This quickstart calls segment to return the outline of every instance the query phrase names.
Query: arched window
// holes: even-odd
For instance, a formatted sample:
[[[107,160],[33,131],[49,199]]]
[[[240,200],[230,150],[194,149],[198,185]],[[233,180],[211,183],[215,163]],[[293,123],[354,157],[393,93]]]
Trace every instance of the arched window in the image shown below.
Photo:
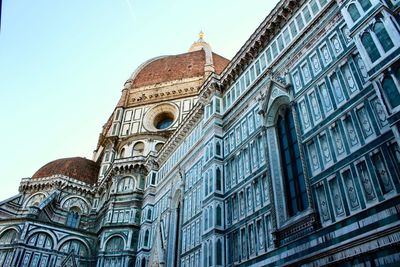
[[[149,230],[147,230],[145,231],[144,240],[144,247],[148,247],[149,243],[149,237],[150,233]]]
[[[104,157],[104,161],[106,162],[110,160],[110,152],[108,151],[106,151]]]
[[[386,75],[382,81],[382,88],[388,102],[392,109],[400,105],[400,95],[398,90],[392,77],[393,76],[387,75]]]
[[[216,155],[221,156],[222,156],[221,144],[218,140],[216,143]]]
[[[15,240],[17,236],[17,231],[13,229],[9,229],[2,233],[2,235],[0,237],[0,245],[8,245],[12,244]]]
[[[50,235],[46,233],[42,232],[34,234],[28,239],[28,245],[35,246],[33,247],[39,248],[52,249],[53,247],[53,241]]]
[[[208,175],[209,179],[209,190],[208,194],[209,193],[213,192],[213,173],[210,169],[209,173],[209,177]]]
[[[299,147],[296,134],[293,116],[290,110],[286,108],[283,112],[283,114],[278,115],[277,126],[277,130],[280,152],[281,163],[285,188],[285,196],[289,216],[292,216],[306,209],[307,207],[307,200],[305,183],[303,170],[299,151]]]
[[[204,231],[208,229],[208,213],[207,210],[204,214]]]
[[[141,267],[146,267],[146,258],[142,258],[141,263]]]
[[[216,210],[216,225],[221,226],[222,226],[222,209],[220,205],[217,205]]]
[[[125,156],[125,148],[122,148],[120,152],[120,158],[124,158]]]
[[[152,218],[152,212],[150,208],[147,210],[147,220],[151,220]]]
[[[158,143],[155,145],[155,149],[158,153],[160,151],[164,144],[162,143]]]
[[[85,245],[79,240],[68,240],[70,241],[66,241],[60,248],[60,251],[69,254],[70,252],[74,252],[75,255],[78,255],[82,257],[87,257],[88,255],[88,251]]]
[[[79,225],[80,216],[81,210],[77,207],[72,207],[68,212],[66,222],[66,226],[74,228],[77,228]]]
[[[204,179],[204,196],[207,196],[208,194],[208,173],[207,173],[203,176],[205,176]]]
[[[106,162],[110,161],[111,147],[112,146],[108,145],[105,150],[104,159],[105,163]]]
[[[124,249],[124,240],[119,236],[115,236],[113,237],[107,241],[105,248],[105,251],[108,252],[116,252],[120,251]]]
[[[358,1],[360,4],[364,12],[368,10],[368,9],[372,7],[372,5],[370,1],[368,0],[358,0]]]
[[[139,180],[139,188],[143,190],[144,188],[145,182],[145,178],[142,174]]]
[[[204,261],[205,266],[207,266],[208,260],[208,246],[207,241],[204,246],[204,258],[203,263]]]
[[[134,157],[136,155],[142,155],[144,151],[144,143],[142,142],[137,142],[133,147],[133,153]]]
[[[393,49],[394,45],[383,23],[379,21],[380,22],[375,23],[373,30],[377,37],[385,52],[388,52],[392,47]]]
[[[365,32],[361,37],[361,41],[372,63],[376,61],[380,56],[380,54],[376,45],[373,40],[372,36],[371,36],[370,32]]]
[[[222,243],[220,239],[218,239],[216,245],[216,265],[222,265]]]
[[[353,3],[348,6],[347,10],[351,17],[354,23],[355,22],[361,17],[361,16],[359,12],[359,11],[354,3]]]
[[[125,177],[121,179],[118,184],[118,192],[124,192],[129,191],[134,189],[134,181],[132,177]]]
[[[156,183],[156,174],[154,171],[151,175],[151,185],[155,185]]]
[[[212,266],[212,245],[211,241],[207,242],[209,243],[208,247],[209,249],[208,258],[208,262],[209,266]]]
[[[222,179],[221,170],[222,169],[218,168],[216,170],[216,189],[217,191],[221,191],[222,189]]]
[[[209,228],[211,228],[213,224],[213,220],[212,207],[210,207],[208,208],[209,218]]]

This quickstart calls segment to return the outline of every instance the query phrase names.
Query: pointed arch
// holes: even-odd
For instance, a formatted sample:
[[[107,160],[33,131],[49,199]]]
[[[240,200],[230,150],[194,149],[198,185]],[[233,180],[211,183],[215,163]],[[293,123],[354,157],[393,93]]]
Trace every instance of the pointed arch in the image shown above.
[[[277,118],[276,114],[277,114],[280,107],[291,104],[290,103],[290,99],[289,96],[285,94],[286,95],[281,95],[274,99],[273,100],[270,104],[267,110],[266,115],[266,126],[269,127],[274,126],[276,123]]]
[[[143,243],[144,247],[149,247],[150,231],[151,230],[147,229],[145,231],[144,237],[144,241]]]
[[[295,117],[295,111],[291,104],[291,98],[286,88],[281,88],[278,83],[277,86],[271,86],[267,92],[263,103],[261,112],[264,116],[266,128],[266,134],[268,146],[267,153],[271,178],[271,186],[274,188],[273,193],[273,202],[276,210],[283,211],[277,213],[276,221],[280,226],[292,216],[304,210],[309,206],[309,202],[305,178],[303,162],[301,158],[301,145],[297,139],[297,122]]]
[[[299,150],[299,144],[297,139],[293,115],[289,108],[284,108],[281,113],[277,116],[277,134],[280,154],[281,168],[284,182],[286,206],[290,217],[304,210],[307,206],[306,188],[305,185],[304,173]]]

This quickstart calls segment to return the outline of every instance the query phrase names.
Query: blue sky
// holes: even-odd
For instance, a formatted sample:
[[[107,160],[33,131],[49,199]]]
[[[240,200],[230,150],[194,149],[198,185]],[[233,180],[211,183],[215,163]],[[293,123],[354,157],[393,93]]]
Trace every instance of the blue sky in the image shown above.
[[[213,51],[231,59],[276,4],[278,0],[250,0],[246,1],[208,0],[199,1],[177,0],[155,0],[151,1],[135,0],[87,0],[83,1],[23,0],[3,0],[2,28],[0,36],[0,112],[2,151],[0,158],[0,200],[10,197],[18,192],[18,186],[21,178],[32,176],[35,171],[47,162],[59,158],[77,156],[91,158],[102,126],[107,120],[119,98],[123,84],[137,66],[147,59],[160,55],[184,53],[197,38],[199,30],[205,31],[205,40],[211,44]]]

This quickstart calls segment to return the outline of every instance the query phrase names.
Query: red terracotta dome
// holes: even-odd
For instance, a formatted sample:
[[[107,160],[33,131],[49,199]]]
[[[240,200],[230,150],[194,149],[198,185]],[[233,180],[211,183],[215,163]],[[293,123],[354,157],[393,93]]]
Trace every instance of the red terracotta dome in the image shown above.
[[[133,87],[139,87],[161,83],[165,82],[186,79],[184,78],[200,77],[204,76],[206,61],[206,53],[203,49],[182,54],[170,56],[157,57],[146,62],[139,67],[131,77]],[[226,67],[229,62],[229,60],[217,54],[212,53],[212,59],[215,72],[219,74]]]
[[[55,175],[62,175],[70,177],[89,184],[95,184],[96,182],[100,167],[96,162],[80,157],[73,157],[71,158],[65,158],[52,161],[48,163],[39,169],[32,177],[32,179],[36,179],[40,178],[49,177]]]

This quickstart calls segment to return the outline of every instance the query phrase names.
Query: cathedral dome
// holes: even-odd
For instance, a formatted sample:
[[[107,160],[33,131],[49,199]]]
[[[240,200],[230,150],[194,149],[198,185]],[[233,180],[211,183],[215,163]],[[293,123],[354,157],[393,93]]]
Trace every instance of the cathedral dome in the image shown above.
[[[177,55],[158,57],[150,60],[141,65],[132,75],[130,79],[132,86],[136,88],[144,86],[178,80],[182,80],[188,78],[204,76],[206,63],[206,54],[204,50],[199,50]],[[230,61],[217,54],[213,53],[212,54],[215,72],[220,73]]]
[[[218,74],[220,74],[229,62],[229,60],[211,51],[211,46],[203,40],[204,33],[200,33],[198,41],[193,43],[188,52],[181,54],[157,57],[149,60],[140,65],[132,75],[128,81],[130,86],[134,88],[162,83],[196,77],[204,77],[205,72],[209,67]]]
[[[36,179],[48,177],[55,175],[62,175],[70,177],[88,184],[96,184],[97,178],[99,171],[99,166],[96,162],[80,157],[73,157],[71,158],[64,158],[55,160],[48,163],[39,169],[32,177],[32,179]]]

